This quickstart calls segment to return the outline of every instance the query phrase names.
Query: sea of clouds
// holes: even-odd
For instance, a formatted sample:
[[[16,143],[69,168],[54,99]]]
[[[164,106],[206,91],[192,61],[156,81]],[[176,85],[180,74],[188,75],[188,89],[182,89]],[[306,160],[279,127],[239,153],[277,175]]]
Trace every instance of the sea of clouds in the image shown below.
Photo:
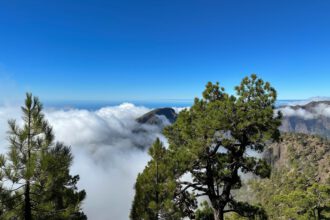
[[[110,219],[127,220],[134,195],[134,184],[138,173],[142,171],[150,158],[147,153],[147,149],[153,142],[158,137],[166,143],[165,139],[161,133],[161,126],[142,124],[137,123],[135,119],[152,110],[146,107],[138,106],[128,103],[123,103],[122,105],[106,107],[94,111],[83,109],[45,109],[45,114],[46,118],[52,126],[57,140],[63,142],[67,145],[71,146],[74,156],[74,163],[71,170],[73,174],[79,174],[81,178],[78,185],[79,189],[85,189],[87,193],[87,197],[83,204],[83,208],[89,219],[98,220]],[[8,119],[16,119],[19,121],[21,116],[20,107],[12,106],[4,106],[0,108],[0,152],[3,153],[7,151],[8,147],[8,141],[6,140],[7,122]],[[169,124],[166,118],[162,118],[164,124]]]
[[[322,117],[330,118],[330,107],[329,103],[330,103],[328,98],[322,98],[324,99],[319,98],[315,99],[315,98],[307,101],[297,102],[291,103],[288,105],[278,108],[278,110],[282,112],[283,116],[288,117],[297,117],[301,118],[305,120],[309,120],[316,119]],[[311,102],[318,102],[318,104],[317,104],[311,108],[306,109],[303,106]],[[321,102],[323,101],[328,101],[326,102]]]

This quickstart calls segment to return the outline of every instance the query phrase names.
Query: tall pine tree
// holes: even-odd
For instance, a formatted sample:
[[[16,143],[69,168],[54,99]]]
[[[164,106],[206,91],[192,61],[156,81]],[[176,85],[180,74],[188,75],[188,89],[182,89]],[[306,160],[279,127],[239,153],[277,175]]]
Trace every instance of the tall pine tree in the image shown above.
[[[261,177],[268,177],[270,173],[270,168],[264,160],[254,157],[255,153],[261,153],[268,142],[279,140],[279,132],[278,128],[281,122],[281,114],[274,116],[276,90],[255,75],[243,79],[240,85],[235,88],[236,96],[227,94],[218,84],[208,83],[201,99],[196,98],[193,105],[190,109],[182,111],[174,124],[166,128],[164,132],[169,142],[170,165],[175,172],[178,196],[182,195],[182,201],[188,201],[184,198],[195,198],[190,205],[195,205],[197,197],[207,197],[213,212],[215,220],[224,220],[224,213],[235,212],[243,216],[250,217],[258,215],[263,217],[263,210],[235,200],[231,190],[241,188],[241,180],[240,173],[252,173]],[[181,178],[188,175],[192,178]]]
[[[1,156],[1,177],[7,184],[3,185],[4,199],[0,202],[7,205],[5,211],[1,217],[5,219],[17,218],[26,220],[37,219],[85,219],[86,217],[81,211],[80,205],[85,196],[85,191],[77,191],[76,184],[79,178],[78,176],[72,177],[69,173],[69,169],[72,163],[72,156],[69,148],[59,143],[54,143],[54,137],[52,129],[45,119],[42,110],[42,105],[37,97],[33,97],[29,92],[26,96],[25,104],[22,108],[23,116],[22,115],[23,123],[21,127],[15,120],[9,120],[9,135],[10,147],[7,156]]]
[[[181,215],[179,211],[174,204],[173,200],[174,198],[175,186],[171,172],[167,168],[166,157],[166,150],[161,141],[157,138],[156,140],[149,150],[149,154],[152,158],[141,174],[138,175],[135,187],[136,192],[132,206],[130,217],[133,220],[143,220],[178,219]]]

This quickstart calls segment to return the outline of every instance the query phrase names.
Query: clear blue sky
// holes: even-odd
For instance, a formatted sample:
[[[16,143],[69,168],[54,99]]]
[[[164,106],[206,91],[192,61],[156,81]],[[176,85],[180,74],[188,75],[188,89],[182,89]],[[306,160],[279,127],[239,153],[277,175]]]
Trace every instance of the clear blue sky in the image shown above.
[[[240,82],[242,77],[251,73],[256,73],[273,84],[278,91],[280,99],[300,99],[316,96],[330,96],[330,1],[326,0],[272,0],[226,0],[132,0],[102,1],[70,0],[36,1],[0,0],[0,87],[14,89],[23,96],[25,91],[31,91],[45,100],[134,100],[189,99],[200,95],[207,81],[218,81],[231,92],[233,87]]]

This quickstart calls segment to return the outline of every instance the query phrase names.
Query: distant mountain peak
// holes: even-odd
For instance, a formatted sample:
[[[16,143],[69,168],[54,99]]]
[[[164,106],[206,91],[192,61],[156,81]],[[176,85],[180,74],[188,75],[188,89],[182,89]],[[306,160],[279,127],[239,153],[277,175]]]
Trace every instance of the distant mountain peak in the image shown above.
[[[169,124],[174,123],[177,117],[177,114],[173,108],[166,107],[164,108],[158,108],[151,111],[147,113],[136,119],[137,121],[138,122],[144,124],[163,125],[164,123],[164,119],[168,120]]]

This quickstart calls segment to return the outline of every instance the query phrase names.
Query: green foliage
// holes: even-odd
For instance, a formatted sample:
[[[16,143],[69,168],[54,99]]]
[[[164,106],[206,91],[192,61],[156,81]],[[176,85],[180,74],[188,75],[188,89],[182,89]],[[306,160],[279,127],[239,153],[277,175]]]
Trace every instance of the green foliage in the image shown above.
[[[214,220],[213,210],[206,201],[205,201],[201,203],[199,208],[195,211],[195,216],[196,220]]]
[[[161,141],[158,138],[149,150],[149,154],[152,159],[148,164],[142,173],[138,175],[135,187],[136,192],[132,206],[130,217],[133,220],[146,220],[169,219],[180,219],[181,214],[174,205],[173,201],[175,189],[175,185],[173,181],[172,175],[167,168],[166,157],[166,150]]]
[[[307,220],[329,219],[330,197],[330,186],[326,184],[312,183],[308,177],[294,174],[295,172],[286,173],[281,170],[281,172],[275,175],[283,175],[286,177],[272,177],[271,180],[263,183],[259,182],[253,187],[257,188],[257,200],[261,202],[264,208],[266,209],[270,219],[309,219]]]
[[[285,194],[276,195],[274,198],[274,202],[277,207],[278,207],[279,211],[279,216],[284,216],[291,219],[311,219],[313,216],[313,212],[311,212],[310,207],[314,205],[309,197],[309,196],[305,191],[299,190],[296,190],[292,191],[288,192],[290,193],[283,195]]]
[[[86,219],[86,217],[81,211],[80,205],[85,196],[85,191],[78,191],[76,186],[79,176],[70,176],[69,171],[73,159],[70,148],[58,143],[54,143],[54,137],[51,126],[49,126],[42,113],[42,105],[38,99],[27,93],[25,103],[22,107],[23,117],[23,126],[19,126],[15,120],[9,120],[9,126],[8,137],[10,144],[9,152],[5,155],[0,155],[0,176],[2,180],[7,182],[6,186],[2,185],[0,196],[1,208],[0,219],[35,219],[39,220],[48,219],[60,220],[69,219]]]
[[[56,219],[86,219],[86,216],[80,211],[81,202],[85,199],[86,195],[85,191],[78,191],[76,186],[80,176],[71,176],[69,168],[71,166],[73,158],[70,148],[60,143],[56,143],[54,147],[49,150],[43,162],[44,169],[42,170],[43,174],[38,180],[33,189],[40,195],[39,199],[40,203],[35,205],[36,210],[43,210],[43,212],[38,215],[37,219],[47,219],[51,218]]]

